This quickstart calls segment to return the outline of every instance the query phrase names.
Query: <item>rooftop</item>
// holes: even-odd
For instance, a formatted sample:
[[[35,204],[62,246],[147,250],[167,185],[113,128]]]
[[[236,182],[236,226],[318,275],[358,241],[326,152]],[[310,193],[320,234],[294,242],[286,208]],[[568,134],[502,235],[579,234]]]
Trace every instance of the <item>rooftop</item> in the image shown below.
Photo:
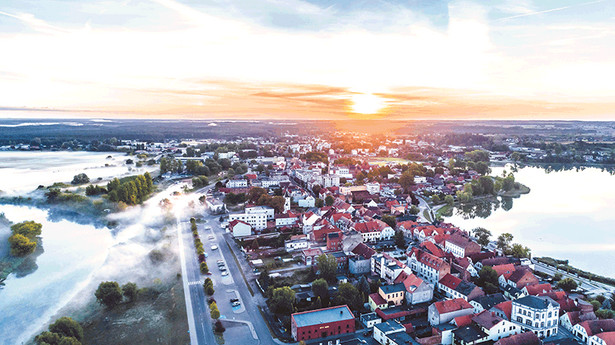
[[[297,327],[304,327],[313,325],[322,324],[344,320],[350,320],[354,319],[354,316],[346,304],[342,306],[337,306],[292,314],[292,317],[297,325]]]
[[[405,287],[403,283],[397,283],[399,284],[387,285],[381,286],[380,288],[383,292],[385,294],[389,294],[399,292],[403,292],[405,291]]]
[[[531,296],[526,296],[513,301],[513,303],[523,305],[530,308],[535,309],[546,309],[550,306],[559,308],[559,304],[552,299],[548,297],[540,296],[533,296],[529,295]]]
[[[405,327],[398,322],[393,320],[388,320],[388,321],[377,324],[373,327],[376,328],[386,334],[386,333],[399,332],[404,332],[405,334]]]

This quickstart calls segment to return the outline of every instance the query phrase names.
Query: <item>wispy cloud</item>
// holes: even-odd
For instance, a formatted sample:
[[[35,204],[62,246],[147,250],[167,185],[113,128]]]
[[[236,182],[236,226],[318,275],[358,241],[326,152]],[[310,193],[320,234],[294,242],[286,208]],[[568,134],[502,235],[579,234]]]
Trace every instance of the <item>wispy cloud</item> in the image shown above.
[[[35,17],[34,15],[27,13],[11,14],[0,10],[0,15],[2,15],[16,19],[27,25],[30,28],[36,31],[48,34],[57,34],[68,33],[69,31],[56,26],[51,25],[45,21]]]
[[[505,17],[497,19],[496,21],[504,21],[512,19],[537,15],[560,11],[574,8],[586,6],[604,2],[606,0],[595,0],[597,1],[592,1],[573,5],[565,6],[554,8],[544,10],[530,11],[526,9],[520,14]]]

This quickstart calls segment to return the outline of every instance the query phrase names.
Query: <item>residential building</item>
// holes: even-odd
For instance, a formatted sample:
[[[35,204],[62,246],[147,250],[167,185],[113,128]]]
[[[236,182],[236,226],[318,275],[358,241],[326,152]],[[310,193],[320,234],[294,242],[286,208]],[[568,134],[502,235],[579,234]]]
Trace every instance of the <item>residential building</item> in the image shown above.
[[[438,283],[438,289],[446,295],[447,297],[452,299],[457,298],[462,298],[468,301],[481,296],[485,296],[483,290],[474,284],[470,282],[462,280],[450,274],[446,274]]]
[[[584,342],[590,345],[593,345],[592,342],[597,343],[601,342],[594,337],[604,332],[615,332],[615,320],[611,319],[605,319],[603,320],[589,320],[578,323],[573,327],[572,332],[575,336],[579,338]]]
[[[470,254],[474,254],[480,252],[481,246],[475,242],[457,232],[449,237],[445,242],[445,250],[452,253],[455,257],[464,257]]]
[[[542,342],[535,333],[531,332],[526,332],[518,334],[509,336],[510,337],[503,338],[497,341],[494,345],[542,345]]]
[[[416,340],[406,333],[406,328],[398,322],[391,320],[384,322],[380,323],[374,326],[374,333],[373,337],[379,344],[384,345],[417,345],[419,344]]]
[[[272,207],[266,206],[253,206],[251,207],[246,207],[245,209],[245,213],[248,214],[259,214],[263,213],[267,216],[267,220],[273,220],[275,216],[275,211]]]
[[[264,212],[257,213],[256,211],[251,213],[237,213],[229,214],[229,223],[235,220],[239,220],[247,223],[251,225],[253,229],[258,230],[262,230],[267,228],[267,214]]]
[[[473,314],[473,307],[465,300],[461,298],[457,298],[457,299],[438,301],[429,306],[428,311],[428,317],[429,323],[433,326],[449,322],[455,318],[460,316]]]
[[[419,276],[435,286],[441,278],[450,273],[450,266],[446,261],[431,254],[416,248],[413,248],[409,254],[409,264],[413,272],[414,272]]]
[[[558,330],[559,304],[549,297],[537,296],[526,296],[512,301],[512,308],[511,321],[522,327],[523,331],[532,331],[540,338],[549,337],[557,334]]]
[[[317,262],[316,258],[321,255],[323,254],[322,250],[318,248],[309,248],[311,249],[306,249],[302,250],[302,259],[303,263],[307,266],[313,266],[317,264]]]
[[[479,313],[485,310],[489,310],[499,304],[506,301],[502,293],[497,293],[495,294],[479,296],[468,301],[474,308],[474,313]],[[507,319],[509,318],[503,317]]]
[[[301,250],[308,248],[309,248],[309,241],[307,236],[305,235],[293,235],[289,240],[285,241],[285,247],[286,251],[290,251]]]
[[[597,320],[596,314],[592,311],[588,312],[580,311],[573,311],[571,312],[567,312],[560,316],[559,320],[560,326],[564,328],[573,333],[574,333],[573,328],[575,325],[584,321],[593,320]]]
[[[291,314],[291,334],[294,340],[298,341],[322,338],[330,336],[355,332],[355,320],[353,314],[347,305],[338,306]]]
[[[229,224],[229,228],[233,237],[241,237],[248,236],[252,235],[252,226],[246,222],[245,221],[237,220],[238,219],[231,221]]]

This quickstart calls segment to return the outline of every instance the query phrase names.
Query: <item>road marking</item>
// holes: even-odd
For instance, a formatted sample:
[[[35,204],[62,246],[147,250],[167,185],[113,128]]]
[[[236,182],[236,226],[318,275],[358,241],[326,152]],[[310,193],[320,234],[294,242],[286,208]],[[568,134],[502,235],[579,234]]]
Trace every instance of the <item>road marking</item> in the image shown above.
[[[188,283],[189,286],[200,285],[204,284],[204,282],[200,281],[192,281]]]

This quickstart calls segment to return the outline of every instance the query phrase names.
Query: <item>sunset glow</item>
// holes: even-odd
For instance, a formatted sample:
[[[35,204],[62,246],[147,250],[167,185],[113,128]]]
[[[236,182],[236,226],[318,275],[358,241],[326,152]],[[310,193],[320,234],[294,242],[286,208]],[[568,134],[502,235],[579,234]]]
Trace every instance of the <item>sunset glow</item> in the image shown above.
[[[1,117],[48,116],[52,112],[69,116],[156,117],[179,118],[274,118],[349,119],[355,114],[374,114],[386,109],[388,119],[436,118],[558,118],[609,119],[614,117],[615,80],[615,25],[612,19],[615,3],[606,1],[501,1],[496,4],[474,1],[439,0],[426,2],[374,2],[338,1],[333,5],[322,0],[261,1],[253,0],[213,1],[153,0],[116,2],[100,1],[77,2],[17,1],[0,4],[0,113]],[[370,92],[354,92],[367,87]]]

